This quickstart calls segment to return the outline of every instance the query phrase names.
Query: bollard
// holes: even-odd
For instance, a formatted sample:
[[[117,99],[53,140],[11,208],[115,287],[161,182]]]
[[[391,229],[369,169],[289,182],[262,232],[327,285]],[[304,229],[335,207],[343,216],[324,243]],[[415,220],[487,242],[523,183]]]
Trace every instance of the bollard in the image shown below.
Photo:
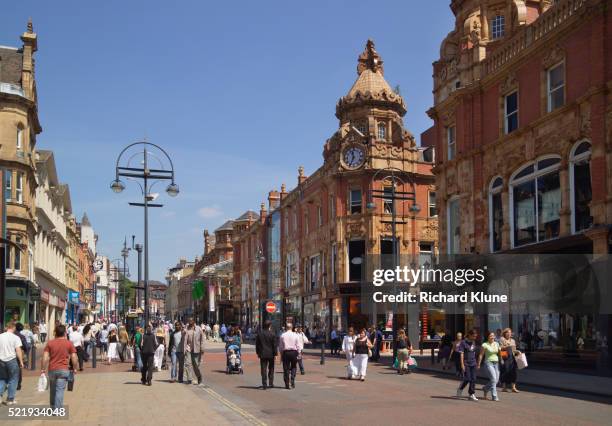
[[[36,369],[36,344],[33,344],[31,349],[31,353],[30,370],[32,370],[32,371]]]
[[[96,368],[96,343],[95,341],[91,341],[92,351],[92,356],[91,354],[92,360],[92,368]]]

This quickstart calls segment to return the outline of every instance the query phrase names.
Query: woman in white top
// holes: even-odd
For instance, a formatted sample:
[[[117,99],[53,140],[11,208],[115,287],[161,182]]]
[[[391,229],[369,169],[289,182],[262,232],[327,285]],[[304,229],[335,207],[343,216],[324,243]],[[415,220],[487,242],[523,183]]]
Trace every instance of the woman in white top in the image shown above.
[[[354,346],[356,338],[353,327],[349,327],[348,334],[344,337],[342,345],[342,349],[345,353],[348,362],[347,369],[347,378],[352,379],[356,374],[356,368],[353,363],[353,356]]]
[[[300,369],[300,374],[304,376],[305,372],[303,362],[303,351],[304,345],[310,343],[307,337],[304,333],[301,327],[297,327],[296,330],[296,334],[298,335],[298,339],[300,343],[300,347],[303,349],[299,351],[298,358],[298,365]]]

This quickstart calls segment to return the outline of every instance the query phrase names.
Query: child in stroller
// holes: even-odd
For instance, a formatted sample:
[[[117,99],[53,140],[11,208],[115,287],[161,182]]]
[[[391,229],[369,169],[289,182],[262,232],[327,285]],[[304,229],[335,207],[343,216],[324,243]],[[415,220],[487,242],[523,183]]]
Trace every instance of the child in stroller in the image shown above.
[[[241,342],[239,334],[232,333],[228,336],[226,336],[226,373],[230,374],[234,373],[243,374],[243,371],[241,359]]]

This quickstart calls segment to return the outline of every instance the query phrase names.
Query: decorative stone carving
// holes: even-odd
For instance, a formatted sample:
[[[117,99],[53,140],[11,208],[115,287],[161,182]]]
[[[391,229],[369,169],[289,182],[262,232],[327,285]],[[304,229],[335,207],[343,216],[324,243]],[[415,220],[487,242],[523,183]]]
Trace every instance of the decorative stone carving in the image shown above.
[[[434,240],[437,238],[438,229],[438,225],[437,221],[429,221],[421,230],[421,239]]]
[[[509,74],[508,74],[505,80],[501,83],[500,88],[500,92],[503,94],[509,93],[518,88],[518,82],[515,73],[511,73]]]
[[[565,53],[563,49],[557,43],[554,48],[548,51],[544,56],[542,60],[542,64],[544,68],[548,68],[563,60],[565,57]]]
[[[357,72],[359,76],[365,69],[369,69],[375,72],[378,71],[384,75],[383,60],[375,49],[374,42],[370,39],[368,39],[364,52],[360,54],[358,59]]]

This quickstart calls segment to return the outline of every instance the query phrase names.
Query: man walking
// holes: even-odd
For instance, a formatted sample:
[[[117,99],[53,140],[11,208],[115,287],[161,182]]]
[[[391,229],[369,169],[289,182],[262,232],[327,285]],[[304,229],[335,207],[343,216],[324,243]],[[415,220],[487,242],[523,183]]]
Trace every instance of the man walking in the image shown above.
[[[278,353],[277,344],[277,339],[275,334],[271,329],[271,321],[267,320],[264,324],[263,330],[258,333],[256,339],[256,353],[260,360],[260,365],[263,390],[266,390],[268,386],[273,389],[274,385],[274,366],[275,358]]]
[[[83,371],[84,352],[83,348],[84,344],[84,338],[82,334],[78,329],[78,327],[75,323],[72,328],[72,332],[70,333],[69,338],[70,342],[72,343],[76,350],[78,361],[79,371]]]
[[[185,331],[182,328],[181,323],[177,321],[173,333],[170,335],[168,345],[168,354],[171,359],[171,382],[174,383],[178,379],[179,383],[183,382],[184,364]]]
[[[70,375],[68,362],[69,358],[72,364],[71,371],[75,374],[74,367],[78,363],[77,352],[73,344],[66,337],[66,327],[63,325],[58,325],[55,329],[55,339],[49,341],[45,347],[43,355],[42,368],[42,373],[48,371],[50,395],[50,404],[52,409],[59,409],[63,407],[64,392]]]
[[[287,324],[287,330],[281,335],[279,345],[279,350],[281,353],[281,357],[283,364],[283,371],[285,386],[286,389],[295,388],[295,380],[297,365],[298,355],[302,349],[300,346],[300,340],[298,335],[293,332],[293,324]]]
[[[142,338],[141,350],[141,354],[143,362],[143,366],[141,370],[141,384],[151,386],[151,382],[153,373],[154,362],[154,355],[158,345],[156,337],[152,334],[151,326],[147,324],[145,333]]]
[[[202,330],[195,322],[193,318],[190,318],[189,323],[189,328],[187,332],[187,343],[190,349],[189,354],[192,367],[197,380],[197,384],[202,384],[202,376],[200,370],[201,357],[204,351],[204,346],[205,338]]]
[[[15,333],[15,323],[10,321],[7,325],[4,333],[0,334],[0,397],[4,393],[5,387],[8,387],[8,395],[5,405],[12,405],[16,404],[15,397],[20,373],[20,369],[24,367],[23,361],[22,342],[20,338]]]

